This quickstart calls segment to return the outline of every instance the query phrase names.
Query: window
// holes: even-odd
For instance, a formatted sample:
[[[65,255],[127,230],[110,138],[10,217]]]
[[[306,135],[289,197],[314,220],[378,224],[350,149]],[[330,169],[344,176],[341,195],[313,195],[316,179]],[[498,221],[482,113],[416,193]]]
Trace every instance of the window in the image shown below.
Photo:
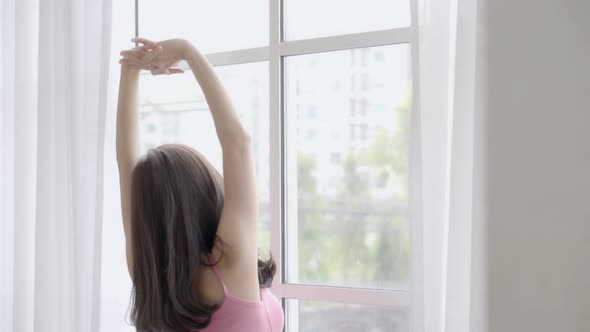
[[[360,116],[364,116],[363,117],[367,115],[368,104],[368,100],[366,98],[362,98],[361,100],[360,98]]]
[[[365,73],[364,72],[361,76],[360,85],[360,89],[363,91],[367,91],[369,88],[369,74]]]
[[[354,99],[350,99],[349,102],[349,115],[350,117],[354,117],[356,114],[356,100]]]
[[[341,157],[340,153],[331,153],[330,157],[330,161],[335,164],[339,164],[341,161]]]
[[[155,39],[179,37],[190,39],[201,48],[220,75],[253,139],[260,203],[260,246],[263,252],[271,250],[278,267],[272,291],[284,302],[287,332],[331,330],[404,332],[408,330],[409,230],[407,211],[408,122],[411,105],[410,0],[324,1],[302,0],[223,0],[204,2],[185,0],[139,0],[138,34]],[[221,152],[206,102],[191,73],[153,78],[147,74],[141,81],[142,150],[172,141],[190,144],[204,154],[221,171]]]
[[[367,62],[369,51],[370,50],[366,48],[362,48],[364,49],[361,49],[361,65],[362,67],[366,67],[368,63]]]
[[[383,63],[384,61],[384,57],[382,53],[380,52],[376,52],[374,56],[375,56],[375,61],[379,63]]]
[[[361,140],[367,140],[368,136],[368,125],[367,123],[363,123],[359,125],[360,134],[359,135]]]
[[[404,28],[410,26],[410,5],[408,0],[366,0],[360,1],[324,0],[320,1],[312,0],[283,0],[284,6],[284,18],[285,40],[305,39],[348,34],[396,28]]]
[[[317,110],[314,104],[310,104],[307,109],[307,114],[308,118],[315,118],[317,113]]]
[[[308,301],[288,300],[288,305],[297,309],[298,312],[297,321],[291,321],[291,326],[297,326],[299,331],[328,331],[351,332],[368,331],[375,332],[408,331],[407,308],[401,307],[374,305],[361,305],[321,302],[317,301]],[[363,316],[363,320],[358,318]]]
[[[139,31],[141,35],[155,40],[159,40],[182,37],[193,41],[202,51],[208,53],[268,46],[269,27],[268,22],[268,0],[219,0],[206,2],[190,0],[139,0]],[[227,27],[239,27],[238,29]]]
[[[350,124],[349,127],[349,137],[351,141],[354,141],[356,138],[356,125],[354,124]]]

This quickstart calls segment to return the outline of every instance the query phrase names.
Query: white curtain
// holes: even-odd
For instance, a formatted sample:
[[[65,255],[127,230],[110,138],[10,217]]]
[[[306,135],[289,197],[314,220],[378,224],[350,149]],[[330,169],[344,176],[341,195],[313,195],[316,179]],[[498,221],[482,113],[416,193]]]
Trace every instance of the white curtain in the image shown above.
[[[481,0],[417,0],[414,4],[414,36],[417,44],[414,49],[416,78],[414,87],[415,95],[414,116],[412,125],[411,182],[412,253],[411,319],[413,332],[456,332],[485,331],[485,258],[484,224],[481,218],[482,200],[481,164],[483,134],[480,129],[482,71],[480,50],[483,44]]]
[[[115,148],[115,129],[119,81],[120,75],[119,54],[121,50],[134,47],[130,40],[134,36],[135,22],[135,9],[133,1],[112,1],[112,30],[110,56],[110,71],[108,89],[104,153],[104,195],[103,202],[104,208],[102,233],[103,237],[102,256],[101,287],[100,302],[100,332],[135,332],[135,327],[129,324],[127,316],[130,300],[132,285],[127,268],[125,254],[125,241],[122,223],[119,190],[119,179]]]
[[[1,149],[0,165],[1,269],[0,331],[97,331],[99,326],[100,276],[102,213],[102,189],[105,119],[110,42],[110,0],[77,1],[73,0],[3,0],[0,6],[0,39],[2,50],[0,61]]]

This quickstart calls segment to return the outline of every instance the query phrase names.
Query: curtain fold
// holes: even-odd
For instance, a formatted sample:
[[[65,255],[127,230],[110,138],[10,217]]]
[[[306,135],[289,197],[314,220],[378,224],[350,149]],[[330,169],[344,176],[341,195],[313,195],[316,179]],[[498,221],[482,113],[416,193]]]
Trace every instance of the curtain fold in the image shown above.
[[[119,176],[116,158],[116,119],[120,73],[119,52],[133,46],[130,40],[134,36],[135,24],[133,18],[135,14],[134,1],[117,1],[112,3],[112,32],[110,50],[109,81],[108,85],[104,155],[104,162],[103,223],[102,227],[103,241],[101,256],[103,266],[109,266],[101,271],[100,303],[100,331],[109,332],[135,331],[135,327],[129,324],[127,315],[129,307],[132,285],[127,268],[125,253],[125,241],[120,203],[119,186]]]
[[[2,176],[6,174],[14,174],[14,113],[5,110],[14,109],[14,78],[13,71],[8,69],[14,66],[14,53],[2,51],[0,55],[0,329],[7,330],[12,330],[12,318],[13,312],[12,301],[13,297],[14,245],[14,223],[10,222],[14,219],[14,177]],[[12,37],[14,33],[14,4],[10,2],[0,2],[0,43],[7,49],[14,49],[14,41]]]
[[[3,255],[2,260],[8,269],[3,274],[11,284],[2,303],[3,318],[0,322],[0,331],[99,331],[100,264],[102,219],[102,187],[106,97],[110,43],[111,15],[110,0],[87,1],[9,0],[2,3],[3,87],[0,93],[2,102],[2,128],[14,128],[14,132],[2,132],[2,155],[3,179],[13,179],[9,185],[2,187],[2,198],[14,196],[14,202],[2,202],[2,226],[13,239],[10,255]]]
[[[482,25],[479,13],[482,0],[416,0],[413,13],[415,46],[413,51],[416,62],[414,70],[417,75],[414,85],[415,97],[412,136],[410,187],[412,228],[412,285],[411,290],[412,332],[457,332],[482,331],[483,325],[473,319],[482,317],[484,301],[474,295],[482,296],[483,265],[480,261],[485,244],[481,241],[482,221],[478,209],[482,208],[481,185],[481,163],[477,162],[482,154],[481,133],[475,130],[481,111],[479,102],[483,96],[478,93],[482,83],[480,66],[482,45],[479,36]]]

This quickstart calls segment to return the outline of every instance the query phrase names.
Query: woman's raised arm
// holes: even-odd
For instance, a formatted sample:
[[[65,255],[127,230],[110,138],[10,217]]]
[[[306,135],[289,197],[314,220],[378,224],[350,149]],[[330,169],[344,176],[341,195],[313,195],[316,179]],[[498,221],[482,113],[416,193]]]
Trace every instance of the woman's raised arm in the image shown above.
[[[240,120],[238,115],[226,91],[211,65],[201,53],[189,44],[186,53],[185,58],[203,91],[212,114],[218,136],[223,152],[223,167],[225,198],[222,216],[218,230],[218,234],[225,242],[230,250],[228,257],[233,258],[235,265],[244,264],[244,269],[257,266],[258,254],[257,239],[258,204],[254,162],[251,147],[250,137]]]
[[[132,246],[131,231],[131,195],[132,173],[140,154],[139,141],[139,124],[138,113],[139,109],[138,100],[138,90],[139,76],[141,67],[121,61],[121,71],[116,122],[116,151],[120,182],[121,204],[123,223],[126,241],[126,250],[127,264],[130,275],[132,277],[133,265],[131,251]],[[145,46],[135,48],[121,53],[129,52],[150,61],[162,50],[160,49],[151,49]]]

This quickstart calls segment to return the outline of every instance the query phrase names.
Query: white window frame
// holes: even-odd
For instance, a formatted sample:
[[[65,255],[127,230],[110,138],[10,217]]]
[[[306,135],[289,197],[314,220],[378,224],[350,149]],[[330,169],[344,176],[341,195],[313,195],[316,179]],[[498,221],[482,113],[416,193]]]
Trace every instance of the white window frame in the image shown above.
[[[283,0],[269,0],[269,46],[204,54],[213,66],[222,66],[264,61],[269,61],[269,110],[270,208],[270,247],[277,266],[277,272],[271,289],[274,294],[281,299],[286,310],[286,331],[297,330],[298,323],[297,312],[286,307],[286,300],[291,299],[363,305],[379,305],[399,307],[409,307],[410,298],[407,290],[388,290],[300,284],[287,283],[286,278],[285,259],[286,255],[285,238],[286,221],[287,217],[285,209],[287,204],[285,186],[287,179],[285,172],[285,138],[283,93],[284,82],[284,58],[290,56],[399,44],[407,44],[412,45],[414,34],[411,27],[400,28],[291,41],[284,40],[283,29],[284,18],[283,11]],[[140,26],[138,11],[138,0],[135,0],[135,32],[137,37]],[[414,0],[410,0],[412,16],[414,13]],[[180,67],[190,70],[185,62]],[[417,62],[413,60],[413,72]],[[417,54],[412,51],[412,58]]]

